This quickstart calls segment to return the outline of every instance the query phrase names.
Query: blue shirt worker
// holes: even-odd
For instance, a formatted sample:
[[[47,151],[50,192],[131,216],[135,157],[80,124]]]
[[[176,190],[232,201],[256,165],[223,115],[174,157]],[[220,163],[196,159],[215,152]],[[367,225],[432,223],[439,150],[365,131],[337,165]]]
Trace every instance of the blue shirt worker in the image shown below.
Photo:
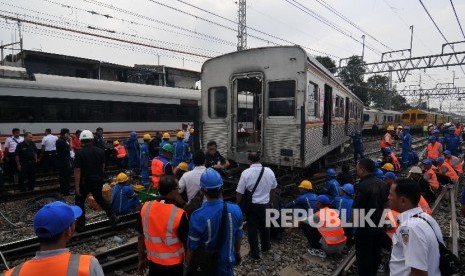
[[[182,162],[188,162],[189,160],[188,151],[188,147],[186,143],[184,141],[184,132],[180,131],[177,134],[177,140],[173,145],[174,149],[173,162],[173,166],[176,167]]]
[[[452,155],[458,157],[459,153],[459,148],[462,141],[461,137],[457,135],[454,134],[455,129],[454,127],[450,127],[449,130],[449,134],[448,136],[444,138],[446,149],[450,151]]]
[[[166,132],[162,134],[162,140],[160,144],[159,145],[159,153],[161,156],[162,152],[162,149],[164,145],[169,144],[170,136],[170,134]]]
[[[335,197],[331,203],[331,207],[339,211],[339,216],[341,220],[347,223],[351,221],[352,217],[352,212],[353,198],[355,194],[353,185],[349,183],[345,183],[341,188],[341,195],[337,197]],[[345,230],[346,234],[347,236],[347,232]]]
[[[324,189],[324,194],[328,196],[331,200],[340,195],[340,185],[337,181],[336,179],[337,175],[336,171],[331,168],[326,171],[326,175],[328,180],[325,188]]]
[[[96,258],[90,255],[73,254],[66,248],[66,244],[72,237],[75,230],[75,221],[82,213],[81,209],[77,206],[71,206],[59,201],[55,201],[44,206],[35,214],[33,222],[34,232],[39,239],[40,247],[34,258],[23,263],[7,271],[4,275],[8,276],[13,275],[74,275],[103,276],[104,274],[101,266]]]
[[[125,145],[127,153],[128,159],[128,168],[131,170],[135,169],[140,167],[140,147],[138,141],[137,133],[135,132],[131,132],[129,139],[126,140]]]
[[[303,180],[298,187],[300,194],[295,200],[291,201],[284,206],[284,208],[291,209],[301,209],[307,211],[311,209],[316,212],[316,206],[315,206],[317,195],[312,191],[313,187],[312,183],[308,180]]]
[[[362,143],[362,139],[360,130],[356,130],[351,137],[352,139],[354,150],[354,160],[356,164],[358,157],[359,155],[361,159],[365,159],[364,152]]]
[[[243,235],[242,224],[242,213],[240,209],[236,204],[224,203],[222,197],[222,191],[223,181],[220,174],[212,168],[208,168],[201,176],[200,181],[201,190],[206,197],[207,201],[203,203],[202,207],[194,212],[190,218],[188,239],[187,244],[187,251],[185,261],[185,269],[189,271],[193,271],[197,270],[192,261],[193,257],[198,249],[217,249],[218,251],[216,258],[217,267],[213,273],[204,275],[234,275],[233,265],[241,263],[240,247]]]
[[[403,129],[402,142],[402,152],[401,154],[402,158],[402,162],[405,168],[410,166],[410,155],[411,149],[412,137],[410,133],[409,132],[410,128],[409,126],[405,126]]]
[[[118,173],[116,180],[117,184],[112,190],[112,200],[111,204],[113,212],[117,215],[122,215],[130,213],[137,211],[140,203],[137,195],[131,187],[127,184],[128,180],[128,176],[124,173]]]
[[[151,138],[150,134],[145,134],[144,133],[143,138],[144,143],[141,145],[140,150],[140,156],[141,174],[141,178],[142,184],[146,187],[148,187],[150,183],[149,178],[149,172],[151,165],[151,163],[149,151],[149,144],[151,140]]]

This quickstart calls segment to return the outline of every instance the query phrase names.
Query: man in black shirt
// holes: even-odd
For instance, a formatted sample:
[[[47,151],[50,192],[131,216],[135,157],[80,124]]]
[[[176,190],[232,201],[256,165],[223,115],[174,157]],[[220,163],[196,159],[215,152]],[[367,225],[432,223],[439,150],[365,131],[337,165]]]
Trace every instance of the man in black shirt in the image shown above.
[[[69,195],[70,191],[70,176],[71,172],[70,168],[71,160],[70,150],[70,146],[68,142],[69,138],[69,129],[63,128],[60,132],[60,136],[56,142],[57,160],[57,166],[59,170],[59,177],[60,189],[61,193],[65,196]]]
[[[373,161],[369,159],[361,159],[356,166],[356,174],[361,180],[358,187],[358,191],[353,202],[353,220],[355,228],[355,242],[357,265],[360,276],[369,276],[376,275],[379,266],[381,262],[381,249],[383,237],[385,234],[385,230],[383,226],[379,227],[385,205],[387,198],[387,184],[374,175],[376,168]],[[363,211],[375,226],[370,226],[366,221],[362,224],[360,215]],[[369,212],[375,211],[368,217]]]
[[[347,183],[354,184],[354,179],[350,171],[350,168],[348,164],[343,164],[341,170],[341,172],[337,175],[336,179],[338,183],[342,186]]]
[[[224,170],[230,166],[229,162],[217,151],[217,145],[215,141],[209,141],[207,144],[207,149],[205,167],[207,168],[211,167],[215,169],[221,173]]]
[[[95,200],[102,208],[106,213],[112,224],[117,223],[117,218],[113,212],[109,203],[104,200],[102,196],[102,189],[104,182],[104,170],[105,154],[103,150],[94,146],[92,142],[94,138],[92,132],[85,130],[80,133],[80,139],[82,146],[82,150],[76,153],[74,165],[75,189],[75,202],[82,210],[82,215],[77,220],[76,228],[78,232],[85,231],[85,208],[84,204],[88,194],[91,193]]]
[[[36,179],[35,172],[35,165],[37,161],[37,150],[36,146],[33,141],[33,135],[29,132],[24,133],[24,141],[18,144],[15,151],[15,158],[17,167],[19,174],[19,185],[21,193],[26,191],[26,189],[24,181],[27,176],[28,179],[28,191],[33,191]]]
[[[150,159],[152,159],[157,156],[158,156],[160,151],[159,146],[161,142],[161,137],[160,132],[156,132],[156,134],[149,143],[149,155]]]

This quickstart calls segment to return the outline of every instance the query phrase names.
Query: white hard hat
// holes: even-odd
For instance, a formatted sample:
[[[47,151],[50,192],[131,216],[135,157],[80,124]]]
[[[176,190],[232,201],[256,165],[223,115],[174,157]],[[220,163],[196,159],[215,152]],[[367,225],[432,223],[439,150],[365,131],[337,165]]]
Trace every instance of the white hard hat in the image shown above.
[[[422,174],[422,172],[421,168],[417,166],[413,166],[409,171],[409,173]]]
[[[87,140],[92,139],[94,138],[93,133],[89,130],[83,130],[80,134],[79,140]]]

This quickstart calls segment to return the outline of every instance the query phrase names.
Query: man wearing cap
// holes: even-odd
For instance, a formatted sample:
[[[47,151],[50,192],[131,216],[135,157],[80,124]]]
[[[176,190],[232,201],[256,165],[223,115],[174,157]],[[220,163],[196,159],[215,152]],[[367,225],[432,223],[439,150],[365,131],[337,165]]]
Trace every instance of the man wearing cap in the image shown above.
[[[270,229],[266,225],[266,209],[269,207],[273,208],[273,204],[275,195],[275,190],[277,187],[277,182],[274,172],[269,168],[263,166],[260,162],[260,155],[256,152],[252,152],[248,154],[248,159],[250,167],[242,172],[236,191],[236,203],[241,203],[242,197],[247,191],[252,192],[252,191],[256,185],[256,188],[252,196],[251,208],[247,208],[243,211],[247,218],[248,241],[250,246],[250,257],[256,259],[260,259],[260,254],[258,240],[258,236],[260,232],[261,251],[265,252],[269,251],[271,247],[270,238]]]
[[[455,130],[456,129],[452,126],[453,127],[449,127],[449,134],[448,136],[444,138],[445,142],[446,149],[450,151],[452,155],[457,156],[459,155],[459,149],[462,142],[463,142],[461,137],[457,135],[454,134]]]
[[[323,189],[323,193],[327,195],[330,199],[331,201],[335,197],[340,195],[340,183],[338,183],[336,179],[337,175],[336,170],[331,168],[326,171],[326,177],[327,181],[326,185]]]
[[[381,168],[384,172],[392,171],[390,172],[394,171],[395,168],[394,168],[393,164],[389,163],[385,163]]]
[[[422,197],[424,197],[429,204],[433,204],[436,199],[436,197],[429,184],[423,177],[423,173],[420,167],[416,166],[414,166],[409,170],[410,178],[414,181],[419,185]]]
[[[184,132],[180,131],[177,134],[177,140],[173,145],[174,149],[173,162],[173,166],[176,167],[182,162],[188,162],[189,160],[188,151],[188,147],[186,143],[184,141]]]
[[[82,213],[81,209],[77,206],[70,206],[60,201],[56,201],[46,205],[39,210],[34,217],[33,223],[34,227],[34,231],[39,240],[40,247],[34,258],[15,267],[6,272],[4,276],[19,275],[51,275],[55,276],[76,275],[103,276],[104,274],[101,266],[96,258],[90,255],[72,254],[66,247],[66,243],[72,238],[75,228],[75,221]]]
[[[308,180],[303,180],[298,187],[300,195],[295,199],[296,200],[291,201],[284,206],[285,209],[301,209],[306,211],[307,212],[310,210],[316,211],[316,207],[315,205],[317,196],[313,191],[313,187],[312,183]]]
[[[387,147],[391,147],[393,144],[392,135],[394,132],[394,128],[393,126],[389,126],[387,129],[387,131],[384,135],[381,141],[380,147],[381,145],[381,150],[382,150]]]
[[[173,175],[173,169],[171,164],[171,160],[173,155],[174,150],[172,145],[168,143],[162,147],[161,155],[158,156],[153,159],[151,165],[152,179],[153,187],[158,190],[158,184],[161,176],[166,175]]]
[[[387,171],[383,177],[384,182],[388,184],[390,189],[390,187],[394,182],[397,178],[396,174],[394,172],[390,172],[390,170],[388,173]]]
[[[382,151],[383,155],[383,160],[384,158],[383,164],[387,163],[391,163],[394,167],[394,170],[397,171],[401,169],[401,165],[397,157],[394,152],[393,153],[390,147],[387,147]]]
[[[350,183],[345,183],[341,188],[341,196],[335,197],[331,203],[331,207],[339,211],[339,217],[343,222],[348,223],[352,221],[352,214],[353,198],[355,194],[354,190],[354,186]],[[344,232],[347,237],[353,237],[353,227],[344,227]]]
[[[137,211],[140,203],[137,195],[131,186],[127,185],[128,180],[129,180],[128,176],[124,173],[119,173],[116,178],[117,185],[112,189],[112,199],[111,204],[113,212],[117,215],[122,215]]]
[[[410,133],[409,134],[410,127],[408,126],[404,126],[403,130],[402,141],[402,147],[401,145],[402,151],[401,155],[402,157],[402,162],[405,168],[409,167],[411,162],[410,157],[410,152],[413,150],[411,149],[412,137]]]
[[[75,196],[76,205],[80,207],[82,211],[82,215],[77,220],[77,231],[80,232],[85,231],[85,202],[88,194],[91,193],[95,200],[106,213],[107,216],[112,224],[116,224],[118,220],[113,212],[109,203],[104,200],[102,196],[102,189],[104,182],[104,177],[105,155],[104,151],[93,144],[94,136],[89,130],[83,130],[80,135],[80,140],[82,145],[82,149],[76,153],[74,164]]]
[[[201,208],[194,211],[190,218],[189,227],[189,232],[187,244],[187,251],[185,261],[185,270],[189,271],[193,271],[197,270],[195,259],[199,257],[200,249],[213,250],[217,250],[218,254],[214,256],[217,268],[213,268],[211,272],[203,274],[204,275],[233,276],[234,272],[233,266],[241,263],[241,258],[240,251],[243,234],[242,225],[243,221],[241,209],[235,204],[223,202],[222,193],[223,181],[220,174],[212,168],[208,168],[202,174],[200,180],[201,190],[207,200],[203,203]]]
[[[143,185],[147,188],[148,187],[150,182],[149,179],[149,171],[151,167],[151,161],[149,151],[149,143],[151,139],[151,138],[150,134],[144,134],[143,137],[143,143],[140,147],[140,159],[141,177],[141,181]]]
[[[442,144],[436,141],[437,140],[436,136],[432,135],[428,138],[428,142],[426,154],[426,158],[434,160],[441,156],[443,151]]]
[[[437,169],[437,174],[439,181],[443,184],[450,184],[448,183],[458,184],[459,178],[457,174],[451,165],[445,161],[444,157],[440,157],[436,159]],[[444,177],[444,176],[448,178],[440,179],[439,180],[440,176]],[[449,178],[451,182],[447,183],[447,182]]]
[[[162,197],[155,200],[145,202],[142,207],[136,223],[136,230],[138,233],[138,247],[139,257],[138,270],[141,275],[145,275],[145,271],[148,263],[149,271],[148,275],[153,276],[158,275],[183,276],[183,264],[185,253],[184,249],[186,244],[189,228],[189,224],[186,213],[177,203],[178,191],[178,183],[174,176],[170,175],[165,175],[160,178],[158,189]]]
[[[164,145],[169,144],[170,136],[171,135],[167,132],[164,132],[162,136],[162,140],[159,145],[159,155],[163,154],[162,153],[162,149]]]
[[[116,162],[118,166],[121,170],[125,170],[126,169],[127,159],[127,154],[126,150],[124,146],[120,144],[118,140],[115,140],[113,143],[114,148],[114,152],[116,156]]]
[[[424,171],[423,178],[428,182],[430,187],[435,191],[439,188],[439,183],[437,178],[436,173],[433,169],[433,164],[432,160],[428,159],[426,159],[422,161],[422,163],[424,166]]]
[[[445,161],[447,163],[455,170],[459,177],[463,174],[463,168],[462,161],[456,156],[452,155],[450,151],[449,150],[445,150],[447,151],[444,151]]]
[[[325,195],[319,195],[316,201],[317,212],[309,217],[308,221],[300,222],[306,224],[307,222],[309,226],[301,229],[306,229],[304,233],[311,247],[308,251],[309,255],[325,258],[327,253],[328,254],[340,253],[344,247],[347,239],[344,233],[338,213],[334,209],[330,208],[330,199]]]

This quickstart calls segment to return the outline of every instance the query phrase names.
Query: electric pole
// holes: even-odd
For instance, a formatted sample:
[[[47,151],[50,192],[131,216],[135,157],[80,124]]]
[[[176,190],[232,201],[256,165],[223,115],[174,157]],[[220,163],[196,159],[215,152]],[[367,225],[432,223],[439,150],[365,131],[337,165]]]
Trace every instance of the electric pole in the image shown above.
[[[247,47],[247,36],[246,15],[246,0],[238,0],[238,32],[237,39],[238,37],[237,51],[245,50]]]

